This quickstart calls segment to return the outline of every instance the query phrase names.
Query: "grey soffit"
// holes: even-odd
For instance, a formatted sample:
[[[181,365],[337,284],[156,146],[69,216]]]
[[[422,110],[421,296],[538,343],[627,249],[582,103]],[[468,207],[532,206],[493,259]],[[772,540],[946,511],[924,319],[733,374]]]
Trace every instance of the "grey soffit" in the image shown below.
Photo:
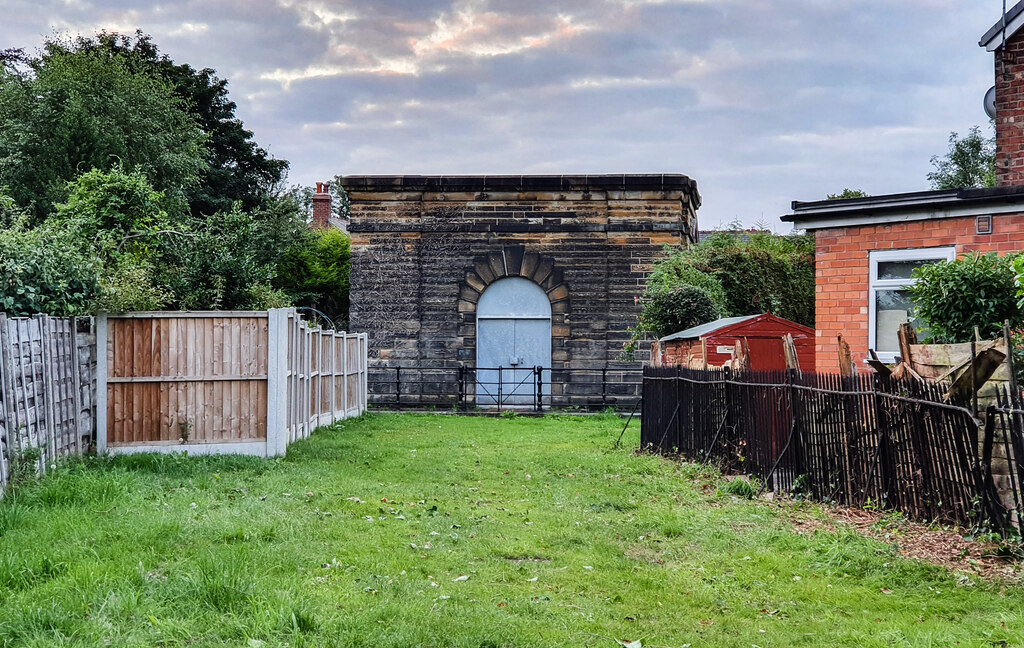
[[[748,316],[743,316],[723,318],[704,324],[693,327],[662,338],[658,341],[665,342],[675,340],[697,339],[707,334],[722,328],[736,324],[759,317],[761,315],[750,315]]]
[[[345,189],[385,191],[470,191],[474,192],[493,191],[583,191],[590,190],[623,191],[637,190],[680,191],[697,194],[697,182],[683,174],[603,174],[599,175],[456,175],[446,176],[400,175],[396,176],[376,175],[351,175],[340,178]]]
[[[947,209],[956,206],[980,207],[1024,203],[1024,185],[980,189],[959,189],[913,192],[837,200],[826,200],[806,202],[792,201],[792,214],[782,215],[781,220],[788,222],[812,223],[816,220],[831,220],[897,212],[916,211],[924,212]]]
[[[979,45],[986,48],[990,43],[998,37],[1001,41],[1002,37],[1001,32],[1004,24],[1004,20],[1002,17],[983,35],[979,41]],[[1022,0],[1007,11],[1005,18],[1005,24],[1009,27],[1010,23],[1024,11],[1024,0]],[[1009,39],[1014,33],[1008,31],[1005,38]]]

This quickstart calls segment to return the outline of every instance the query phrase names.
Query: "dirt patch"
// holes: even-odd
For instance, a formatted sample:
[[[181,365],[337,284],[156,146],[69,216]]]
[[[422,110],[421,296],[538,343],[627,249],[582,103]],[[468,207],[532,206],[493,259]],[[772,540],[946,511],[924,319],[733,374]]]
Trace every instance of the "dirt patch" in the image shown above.
[[[801,534],[810,534],[818,530],[833,532],[839,529],[850,529],[864,536],[890,544],[904,557],[943,566],[952,571],[969,572],[987,580],[1006,580],[1020,583],[1024,578],[1020,561],[1000,554],[1000,546],[993,542],[966,538],[961,531],[906,521],[889,513],[845,507],[823,508],[826,519],[800,517],[793,520],[794,530]]]
[[[633,545],[627,547],[624,552],[626,557],[632,560],[657,565],[664,565],[664,557],[665,551],[662,549],[655,549],[640,545]]]
[[[531,563],[548,563],[552,561],[547,558],[532,556],[508,556],[503,559],[518,566],[519,565],[524,562]]]

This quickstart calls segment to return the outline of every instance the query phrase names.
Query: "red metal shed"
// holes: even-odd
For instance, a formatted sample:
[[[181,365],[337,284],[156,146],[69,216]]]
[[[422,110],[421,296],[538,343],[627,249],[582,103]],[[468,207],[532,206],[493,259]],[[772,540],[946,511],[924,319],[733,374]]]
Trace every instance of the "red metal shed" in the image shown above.
[[[786,334],[792,335],[797,352],[798,362],[802,371],[813,372],[815,364],[814,329],[768,314],[756,315],[724,318],[688,329],[662,338],[652,345],[652,364],[657,366],[687,364],[688,358],[703,362],[703,348],[707,349],[707,362],[709,366],[720,366],[730,362],[736,341],[744,341],[749,355],[752,370],[782,370],[786,368],[782,341]]]

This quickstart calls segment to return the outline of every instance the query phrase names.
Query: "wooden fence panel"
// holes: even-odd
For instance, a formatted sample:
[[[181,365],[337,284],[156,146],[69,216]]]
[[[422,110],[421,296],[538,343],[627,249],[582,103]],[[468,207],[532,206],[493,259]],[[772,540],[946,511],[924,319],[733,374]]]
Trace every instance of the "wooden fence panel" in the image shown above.
[[[79,325],[88,325],[90,321],[73,318],[56,318],[40,315],[33,317],[8,317],[0,312],[0,493],[10,477],[11,461],[15,456],[36,455],[38,472],[44,472],[60,457],[83,452],[91,439],[94,428],[92,421],[93,401],[91,389],[93,382],[92,354],[89,349],[91,333],[78,333]]]
[[[308,437],[315,428],[366,411],[365,394],[346,398],[344,410],[337,406],[338,382],[352,380],[358,385],[366,382],[365,336],[313,329],[291,308],[261,312],[139,313],[98,318],[97,334],[103,345],[99,353],[103,385],[97,388],[102,400],[99,445],[100,451],[129,452],[161,450],[200,453],[232,452],[271,456],[283,454],[289,443]],[[357,357],[337,359],[331,349],[355,342]]]
[[[266,313],[203,313],[173,314],[131,314],[107,317],[105,336],[107,416],[106,447],[146,444],[180,445],[245,443],[266,440],[268,326]]]

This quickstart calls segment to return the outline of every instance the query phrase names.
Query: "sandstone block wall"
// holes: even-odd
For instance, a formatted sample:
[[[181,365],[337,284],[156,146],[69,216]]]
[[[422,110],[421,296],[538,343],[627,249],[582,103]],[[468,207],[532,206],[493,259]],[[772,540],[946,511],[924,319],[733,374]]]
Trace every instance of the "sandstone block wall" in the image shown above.
[[[379,366],[474,366],[476,355],[476,303],[489,284],[505,276],[523,276],[544,288],[552,304],[552,367],[557,368],[593,368],[615,363],[638,313],[637,301],[652,264],[665,255],[664,248],[684,246],[696,236],[696,211],[700,201],[694,181],[682,175],[607,176],[397,176],[349,176],[342,179],[351,201],[350,231],[352,251],[351,328],[370,334],[370,354]]]

